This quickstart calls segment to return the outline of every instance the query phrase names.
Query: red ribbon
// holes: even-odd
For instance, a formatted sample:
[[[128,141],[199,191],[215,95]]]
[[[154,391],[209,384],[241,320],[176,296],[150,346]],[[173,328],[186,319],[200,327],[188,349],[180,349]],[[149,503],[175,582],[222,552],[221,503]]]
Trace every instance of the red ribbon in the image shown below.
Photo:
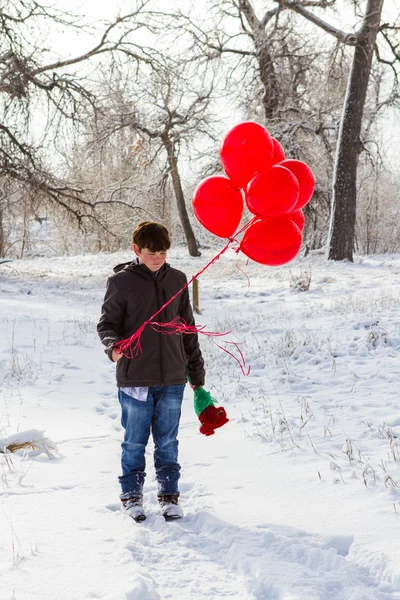
[[[201,334],[211,338],[228,335],[231,331],[223,333],[205,331],[205,326],[189,325],[180,317],[176,317],[171,321],[166,323],[154,321],[155,317],[174,300],[196,279],[209,267],[221,257],[233,242],[239,243],[236,237],[247,229],[258,217],[254,217],[233,236],[229,240],[225,247],[195,275],[175,294],[160,307],[149,319],[144,322],[132,336],[116,343],[114,347],[128,358],[133,359],[138,358],[142,352],[141,341],[141,336],[146,326],[150,326],[154,330],[160,333],[172,335],[173,334]],[[239,347],[238,343],[230,341],[225,341],[222,343],[233,345],[239,353],[240,359],[221,345],[216,344],[219,348],[228,354],[237,361],[242,371],[245,376],[250,373],[250,367],[246,367],[245,357]],[[235,251],[239,253],[239,246]]]

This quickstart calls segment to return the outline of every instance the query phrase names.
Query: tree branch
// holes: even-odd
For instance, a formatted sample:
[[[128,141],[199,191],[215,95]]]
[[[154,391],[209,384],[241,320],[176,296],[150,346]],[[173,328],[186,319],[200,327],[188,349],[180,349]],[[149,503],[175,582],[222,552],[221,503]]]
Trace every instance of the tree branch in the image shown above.
[[[277,15],[280,10],[280,6],[277,7],[267,12],[262,19],[260,23],[262,28],[265,30],[266,27],[269,22],[273,17]]]
[[[52,71],[85,61],[92,57],[101,53],[108,52],[119,49],[122,37],[119,42],[115,42],[109,47],[105,46],[109,41],[108,37],[111,31],[116,28],[120,24],[130,20],[138,14],[145,3],[143,3],[141,7],[136,11],[122,17],[118,17],[115,21],[108,26],[103,35],[99,43],[93,48],[87,52],[79,56],[70,59],[58,61],[49,65],[42,66],[36,69],[32,70],[32,75],[36,75],[48,71]],[[133,56],[133,52],[129,52],[129,56]],[[140,57],[135,54],[136,59]],[[148,59],[144,59],[145,63]]]
[[[331,2],[326,2],[322,1],[317,3],[308,3],[310,2],[301,3],[296,0],[274,0],[279,3],[282,8],[287,8],[301,15],[308,20],[313,23],[326,32],[335,37],[342,43],[346,45],[353,46],[357,43],[358,37],[358,33],[347,33],[331,25],[314,14],[305,8],[305,6],[322,7],[324,8],[331,5]]]

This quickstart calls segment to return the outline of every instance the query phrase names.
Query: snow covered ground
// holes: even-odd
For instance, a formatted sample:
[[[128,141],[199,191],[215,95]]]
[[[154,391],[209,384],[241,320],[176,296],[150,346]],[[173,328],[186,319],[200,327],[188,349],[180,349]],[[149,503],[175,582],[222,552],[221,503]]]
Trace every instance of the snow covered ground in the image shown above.
[[[208,600],[225,598],[241,600],[400,600],[400,256],[361,257],[354,264],[328,263],[318,255],[275,269],[239,261],[251,283],[237,267],[235,253],[225,255],[199,278],[202,315],[196,320],[212,331],[234,331],[229,338],[239,343],[252,372],[245,378],[236,362],[204,336],[201,341],[207,365],[207,387],[226,409],[231,421],[209,439],[199,434],[190,389],[186,390],[180,435],[181,501],[186,517],[180,521],[166,524],[157,511],[156,488],[149,447],[145,502],[149,518],[139,526],[120,513],[118,483],[121,431],[112,364],[106,358],[95,331],[106,281],[114,265],[130,258],[130,253],[26,260],[0,265],[0,436],[2,445],[36,435],[51,439],[57,447],[42,441],[49,453],[21,450],[15,454],[0,454],[0,600]],[[189,258],[184,250],[173,250],[168,261],[192,276],[215,254],[210,249],[199,259]],[[311,277],[309,291],[297,291],[300,284]]]

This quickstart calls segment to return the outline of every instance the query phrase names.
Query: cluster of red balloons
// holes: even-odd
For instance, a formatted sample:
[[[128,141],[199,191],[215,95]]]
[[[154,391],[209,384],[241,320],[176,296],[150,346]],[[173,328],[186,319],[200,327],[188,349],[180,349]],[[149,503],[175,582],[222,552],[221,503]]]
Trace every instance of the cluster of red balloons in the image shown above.
[[[314,179],[311,169],[304,163],[297,160],[286,160],[282,147],[268,132],[265,128],[254,122],[243,122],[231,129],[223,140],[220,152],[221,161],[228,177],[214,176],[204,179],[196,188],[193,198],[193,207],[196,217],[207,230],[221,238],[231,238],[237,229],[242,218],[244,207],[242,189],[249,211],[257,217],[246,230],[240,244],[240,250],[254,261],[271,266],[283,265],[293,259],[300,250],[304,225],[304,216],[301,209],[309,202],[314,190]]]

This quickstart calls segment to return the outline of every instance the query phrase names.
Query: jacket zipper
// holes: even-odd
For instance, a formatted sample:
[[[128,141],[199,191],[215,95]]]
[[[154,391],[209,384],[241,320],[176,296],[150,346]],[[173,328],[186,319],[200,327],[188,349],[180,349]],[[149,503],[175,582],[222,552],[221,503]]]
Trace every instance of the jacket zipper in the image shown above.
[[[160,359],[161,381],[161,386],[165,385],[164,384],[164,376],[163,355],[163,335],[164,334],[160,333]],[[158,285],[157,279],[155,278],[154,280],[156,288],[157,299],[158,303],[158,310],[162,305],[160,295],[160,289]]]

